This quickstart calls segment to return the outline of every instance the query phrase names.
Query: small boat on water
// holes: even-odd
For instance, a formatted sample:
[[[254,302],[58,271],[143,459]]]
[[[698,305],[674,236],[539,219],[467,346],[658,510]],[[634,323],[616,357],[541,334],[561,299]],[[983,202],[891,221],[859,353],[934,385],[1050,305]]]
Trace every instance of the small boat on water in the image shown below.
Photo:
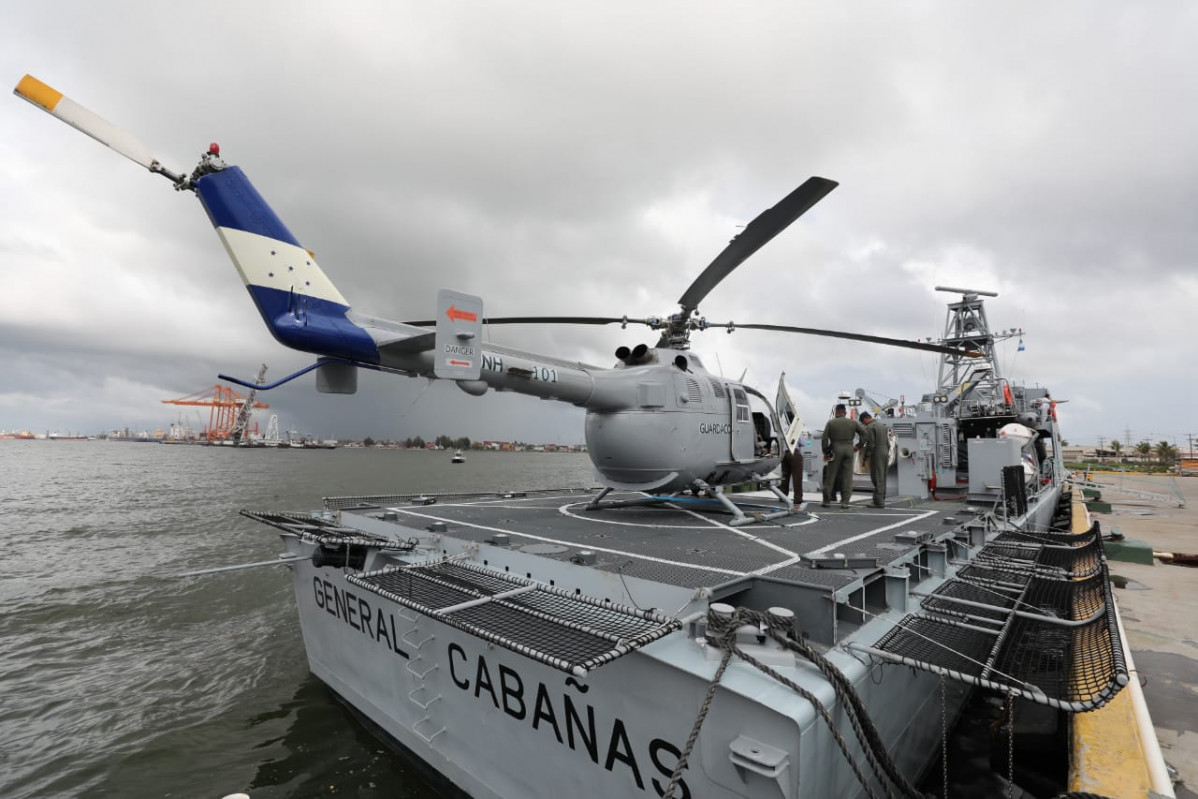
[[[464,453],[460,449],[455,451],[452,457],[451,462],[457,464],[464,463],[466,459]]]

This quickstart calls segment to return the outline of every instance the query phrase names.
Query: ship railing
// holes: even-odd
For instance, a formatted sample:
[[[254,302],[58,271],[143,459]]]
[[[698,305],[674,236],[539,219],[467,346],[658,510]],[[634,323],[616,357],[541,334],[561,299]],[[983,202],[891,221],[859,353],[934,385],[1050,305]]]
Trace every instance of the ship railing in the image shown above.
[[[1086,548],[1102,544],[1096,527],[1089,532],[1093,542],[1080,546],[1041,545],[1034,559],[1025,557],[1036,545],[1018,544],[1018,557],[1010,557],[1011,545],[996,543],[984,547],[980,556],[930,593],[919,592],[922,610],[904,617],[872,646],[852,642],[848,646],[883,661],[911,666],[967,683],[1071,712],[1084,712],[1106,705],[1129,681],[1106,564],[1099,551],[1094,568],[1086,573],[1079,566],[1093,556]]]
[[[437,562],[395,566],[346,576],[348,582],[460,630],[576,676],[584,676],[590,671],[634,651],[682,627],[678,620],[650,610],[642,610],[564,590],[505,572],[498,572],[476,564],[443,560]]]

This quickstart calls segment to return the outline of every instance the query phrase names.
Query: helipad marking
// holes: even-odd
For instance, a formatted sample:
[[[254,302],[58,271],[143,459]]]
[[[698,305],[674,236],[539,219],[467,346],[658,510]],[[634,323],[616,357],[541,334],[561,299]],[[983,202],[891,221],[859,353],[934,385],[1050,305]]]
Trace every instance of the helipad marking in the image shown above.
[[[710,566],[703,566],[618,550],[588,545],[583,546],[575,542],[534,535],[513,530],[466,522],[458,519],[446,518],[398,507],[389,507],[385,510],[393,511],[436,521],[441,521],[493,532],[502,533],[565,546],[576,549],[584,549],[618,555],[624,557],[652,562],[700,571],[706,571],[743,577],[744,572]]]
[[[559,512],[569,517],[579,519],[579,520],[631,527],[639,527],[651,529],[685,529],[689,530],[706,529],[707,525],[683,525],[657,524],[617,521],[592,515],[580,515],[567,510],[573,505],[580,505],[584,503],[569,503],[558,508]],[[646,507],[642,510],[660,511],[664,508]],[[682,510],[679,508],[670,508],[674,510]]]
[[[754,543],[764,546],[797,561],[800,557],[798,553],[786,549],[769,541],[708,517],[704,517],[692,510],[679,508],[687,513],[698,517],[708,522],[714,527],[731,532]]]
[[[867,538],[892,529],[917,522],[936,514],[937,510],[931,510],[910,518],[906,518],[893,524],[873,529],[861,534],[837,541],[808,553],[813,556],[823,554],[835,548]]]

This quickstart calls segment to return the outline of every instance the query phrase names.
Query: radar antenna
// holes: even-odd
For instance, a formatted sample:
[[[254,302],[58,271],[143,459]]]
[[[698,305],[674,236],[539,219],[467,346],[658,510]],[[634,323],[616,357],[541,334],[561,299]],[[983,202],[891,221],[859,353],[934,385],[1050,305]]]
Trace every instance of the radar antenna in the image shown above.
[[[994,348],[995,342],[1022,333],[1022,329],[1001,330],[996,333],[990,329],[985,313],[983,297],[998,297],[996,292],[940,286],[935,290],[961,294],[961,299],[948,305],[944,334],[940,344],[945,348],[941,354],[936,402],[956,406],[960,403],[976,406],[981,413],[993,412],[996,407],[1004,405],[1013,408],[1013,400],[1000,371]],[[980,353],[980,357],[968,357],[965,352]]]

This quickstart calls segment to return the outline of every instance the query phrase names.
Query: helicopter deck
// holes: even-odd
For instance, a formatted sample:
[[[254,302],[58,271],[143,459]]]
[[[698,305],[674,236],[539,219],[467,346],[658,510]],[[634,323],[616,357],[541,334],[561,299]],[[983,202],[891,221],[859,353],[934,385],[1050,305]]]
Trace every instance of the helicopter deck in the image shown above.
[[[515,551],[552,560],[584,564],[592,569],[684,588],[714,587],[745,577],[756,576],[836,590],[894,562],[904,561],[926,541],[951,537],[956,529],[974,518],[974,512],[961,503],[897,500],[885,508],[869,507],[867,494],[854,498],[851,509],[821,508],[818,501],[807,502],[793,515],[733,528],[718,502],[695,498],[676,498],[656,504],[587,509],[595,493],[589,489],[478,494],[365,496],[325,498],[326,508],[341,512],[341,523],[347,531],[369,530],[385,537],[402,537],[387,528],[437,529],[456,539],[488,545],[500,541]],[[746,514],[775,512],[782,506],[770,494],[730,494]],[[609,495],[615,501],[645,499],[642,494]]]

